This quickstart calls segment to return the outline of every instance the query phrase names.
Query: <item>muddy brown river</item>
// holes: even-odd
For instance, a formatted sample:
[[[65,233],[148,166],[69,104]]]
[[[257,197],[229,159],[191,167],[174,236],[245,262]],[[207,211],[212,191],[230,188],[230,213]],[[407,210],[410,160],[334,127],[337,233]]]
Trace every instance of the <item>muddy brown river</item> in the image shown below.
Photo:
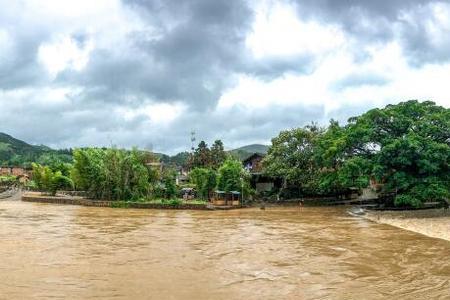
[[[431,238],[385,225],[381,225],[347,215],[343,208],[287,208],[247,209],[231,211],[170,211],[97,208],[4,201],[0,202],[0,299],[247,299],[450,299],[450,242]]]

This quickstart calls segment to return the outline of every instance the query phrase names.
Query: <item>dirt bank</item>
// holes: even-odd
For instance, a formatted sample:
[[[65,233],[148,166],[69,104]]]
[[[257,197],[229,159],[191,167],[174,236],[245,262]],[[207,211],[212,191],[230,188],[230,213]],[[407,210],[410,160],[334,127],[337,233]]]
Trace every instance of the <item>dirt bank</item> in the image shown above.
[[[375,222],[394,226],[436,238],[444,239],[450,241],[450,210],[438,209],[434,209],[430,210],[404,211],[371,211],[366,214],[366,218]]]

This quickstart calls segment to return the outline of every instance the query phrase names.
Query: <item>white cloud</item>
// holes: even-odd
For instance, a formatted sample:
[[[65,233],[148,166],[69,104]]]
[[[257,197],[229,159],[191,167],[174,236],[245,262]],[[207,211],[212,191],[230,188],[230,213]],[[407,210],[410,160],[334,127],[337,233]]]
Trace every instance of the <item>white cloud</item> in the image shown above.
[[[175,103],[149,103],[135,108],[131,108],[121,107],[117,108],[117,113],[123,116],[125,120],[130,121],[140,116],[144,116],[150,121],[152,125],[163,126],[168,126],[176,119],[186,112],[187,106],[179,101]]]
[[[354,60],[350,44],[340,48],[340,50],[326,56],[312,73],[304,75],[288,74],[270,81],[265,81],[244,75],[240,76],[238,83],[234,88],[224,93],[219,101],[218,109],[229,109],[238,108],[251,110],[268,107],[324,106],[325,120],[333,117],[336,111],[352,106],[361,107],[374,107],[411,99],[432,100],[441,105],[450,106],[450,86],[448,82],[450,71],[450,64],[426,65],[420,68],[410,67],[403,56],[399,43],[392,42],[387,44],[380,44],[365,47],[371,57],[362,62]],[[381,84],[352,84],[336,89],[336,82],[340,79],[352,76],[355,81],[362,81],[358,77],[373,74],[380,75],[385,78],[386,82]]]
[[[314,21],[303,21],[298,18],[295,12],[289,5],[279,2],[263,1],[258,9],[253,27],[253,32],[248,36],[246,41],[247,45],[251,50],[255,58],[291,56],[306,54],[310,54],[319,55],[339,48],[343,43],[345,38],[343,33],[336,26],[324,25]]]
[[[11,54],[13,43],[10,36],[6,30],[1,28],[0,29],[0,67],[2,63],[3,60],[3,62],[7,60]]]
[[[358,15],[347,23],[345,19],[351,12],[341,3],[330,5],[331,1],[298,1],[298,6],[289,6],[293,1],[242,1],[213,0],[175,2],[171,1],[69,0],[36,0],[14,1],[0,0],[0,109],[5,116],[0,129],[32,142],[47,143],[52,146],[109,145],[113,136],[116,145],[124,146],[154,144],[156,150],[187,149],[189,145],[189,131],[194,128],[199,134],[199,139],[223,138],[226,145],[238,146],[243,143],[267,141],[281,129],[302,125],[314,119],[323,122],[337,115],[345,118],[370,108],[413,98],[430,99],[450,108],[449,61],[450,5],[443,3],[403,6],[396,2],[399,10],[376,18],[370,13]],[[387,1],[360,2],[368,9],[379,7],[385,9]],[[298,14],[298,7],[308,2],[312,11]],[[255,17],[246,9],[246,3],[254,3]],[[315,17],[322,8],[329,11]]]
[[[88,41],[81,47],[76,41],[69,37],[62,37],[51,43],[43,44],[39,47],[38,54],[39,60],[46,68],[52,77],[54,77],[60,72],[66,69],[72,69],[80,72],[87,64],[89,60],[89,55],[94,46],[92,41]]]
[[[97,0],[93,1],[89,0],[66,0],[62,1],[58,0],[27,0],[26,4],[30,11],[35,16],[57,16],[62,19],[73,18],[82,18],[84,19],[96,16],[101,13],[104,13],[109,10],[112,14],[121,7],[120,0]]]

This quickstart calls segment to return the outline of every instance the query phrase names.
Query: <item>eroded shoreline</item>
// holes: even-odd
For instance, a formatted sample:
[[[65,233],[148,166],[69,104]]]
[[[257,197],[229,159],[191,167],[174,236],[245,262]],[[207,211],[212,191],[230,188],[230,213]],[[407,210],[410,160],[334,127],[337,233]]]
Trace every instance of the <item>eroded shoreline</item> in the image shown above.
[[[450,210],[440,209],[432,209],[428,210],[402,211],[369,211],[364,217],[367,219],[377,223],[386,224],[393,226],[425,235],[430,237],[442,239],[450,241]]]

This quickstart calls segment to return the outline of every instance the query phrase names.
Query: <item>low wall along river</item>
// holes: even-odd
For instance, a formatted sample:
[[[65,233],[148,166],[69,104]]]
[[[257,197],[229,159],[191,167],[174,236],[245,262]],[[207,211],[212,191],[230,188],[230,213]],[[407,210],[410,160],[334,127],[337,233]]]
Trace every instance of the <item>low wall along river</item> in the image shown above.
[[[0,299],[197,299],[366,299],[448,299],[450,288],[450,242],[429,237],[348,215],[343,207],[296,207],[284,208],[268,207],[264,210],[253,208],[223,211],[115,209],[104,207],[76,206],[1,200],[0,208]]]
[[[22,201],[29,202],[59,204],[78,205],[82,206],[103,207],[114,207],[114,203],[119,203],[117,202],[111,201],[93,200],[80,197],[72,197],[64,196],[60,197],[54,196],[45,196],[39,195],[35,193],[27,193],[21,196]],[[187,210],[191,209],[198,210],[204,210],[208,209],[206,204],[198,204],[184,203],[177,205],[167,205],[155,203],[126,202],[125,202],[122,203],[128,208],[147,209],[176,209]]]

